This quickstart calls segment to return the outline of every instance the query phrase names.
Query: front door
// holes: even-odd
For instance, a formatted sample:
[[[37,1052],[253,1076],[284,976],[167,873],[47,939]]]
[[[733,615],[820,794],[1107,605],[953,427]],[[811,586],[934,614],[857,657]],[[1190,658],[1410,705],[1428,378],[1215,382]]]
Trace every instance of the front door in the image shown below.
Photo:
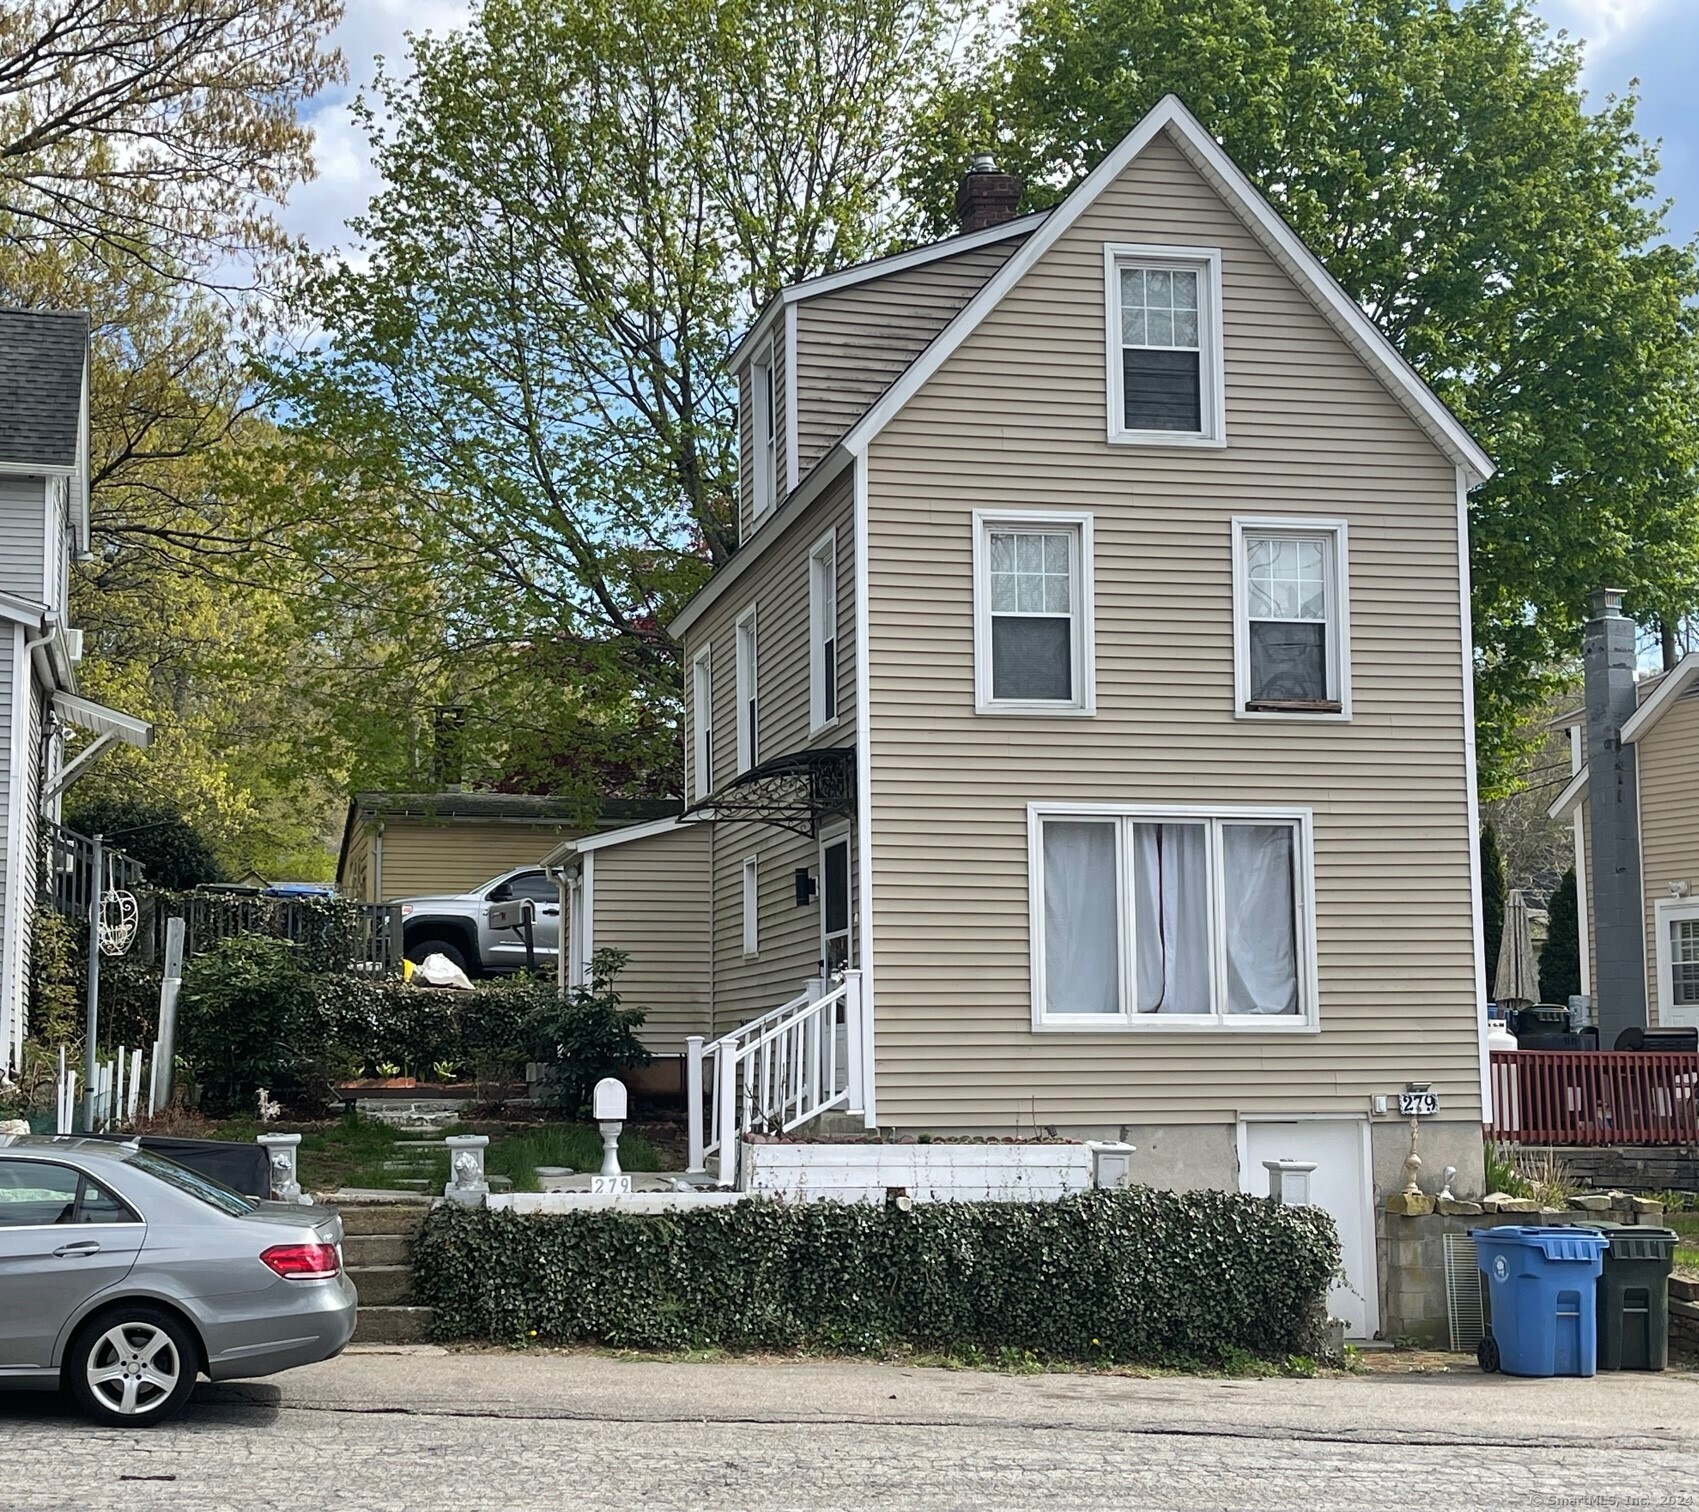
[[[1330,1286],[1328,1305],[1330,1315],[1344,1320],[1348,1338],[1370,1339],[1378,1325],[1378,1282],[1375,1258],[1372,1189],[1366,1164],[1365,1120],[1355,1118],[1243,1122],[1241,1190],[1260,1197],[1269,1195],[1271,1174],[1262,1162],[1287,1159],[1315,1163],[1311,1179],[1311,1201],[1334,1217],[1341,1242],[1344,1278]]]
[[[0,1157],[0,1371],[51,1368],[53,1347],[65,1323],[88,1298],[122,1280],[135,1262],[145,1226],[120,1202],[69,1166]]]
[[[829,977],[853,966],[853,937],[851,913],[850,854],[850,835],[847,827],[821,837],[819,860],[821,924],[821,958],[823,975]]]

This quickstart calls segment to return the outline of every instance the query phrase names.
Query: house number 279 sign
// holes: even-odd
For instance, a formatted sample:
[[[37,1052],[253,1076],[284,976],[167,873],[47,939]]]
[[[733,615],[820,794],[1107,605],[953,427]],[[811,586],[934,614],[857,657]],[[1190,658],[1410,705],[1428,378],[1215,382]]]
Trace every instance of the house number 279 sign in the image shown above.
[[[1430,1091],[1407,1091],[1399,1094],[1399,1112],[1401,1116],[1428,1116],[1438,1113],[1438,1095]]]

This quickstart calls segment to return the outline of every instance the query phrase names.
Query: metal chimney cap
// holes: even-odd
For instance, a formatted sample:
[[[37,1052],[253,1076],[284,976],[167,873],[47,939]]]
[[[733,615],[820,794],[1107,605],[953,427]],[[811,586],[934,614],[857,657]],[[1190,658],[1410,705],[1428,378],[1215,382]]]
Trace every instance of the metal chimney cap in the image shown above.
[[[989,174],[999,172],[994,156],[988,152],[982,152],[974,155],[971,161],[969,172]]]
[[[1596,590],[1591,599],[1592,617],[1596,619],[1615,618],[1622,618],[1622,604],[1625,590],[1607,587]]]

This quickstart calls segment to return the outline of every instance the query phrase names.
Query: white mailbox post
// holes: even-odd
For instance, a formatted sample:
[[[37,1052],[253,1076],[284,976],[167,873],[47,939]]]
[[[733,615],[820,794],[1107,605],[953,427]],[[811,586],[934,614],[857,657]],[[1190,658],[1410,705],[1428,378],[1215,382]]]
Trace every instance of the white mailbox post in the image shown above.
[[[593,1111],[603,1139],[604,1153],[600,1176],[608,1178],[617,1178],[621,1176],[618,1152],[618,1139],[627,1116],[627,1090],[618,1078],[608,1077],[598,1081],[593,1092]]]
[[[1310,1177],[1317,1168],[1316,1163],[1292,1160],[1269,1160],[1262,1162],[1269,1173],[1270,1196],[1284,1206],[1305,1206],[1311,1204]]]

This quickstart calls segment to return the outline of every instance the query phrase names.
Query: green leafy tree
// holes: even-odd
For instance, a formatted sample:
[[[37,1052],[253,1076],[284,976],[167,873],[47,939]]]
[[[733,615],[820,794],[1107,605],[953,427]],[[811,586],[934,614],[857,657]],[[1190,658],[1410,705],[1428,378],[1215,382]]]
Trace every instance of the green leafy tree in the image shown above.
[[[1577,644],[1589,592],[1606,581],[1626,588],[1642,622],[1678,618],[1699,600],[1699,501],[1695,487],[1699,369],[1694,323],[1699,267],[1693,246],[1666,243],[1662,208],[1653,197],[1654,150],[1636,134],[1632,98],[1589,112],[1581,96],[1579,44],[1546,31],[1523,0],[1024,0],[1010,42],[999,31],[964,81],[931,96],[908,177],[938,230],[947,226],[962,162],[987,147],[1027,180],[1027,206],[1051,204],[1077,183],[1164,93],[1176,92],[1216,135],[1343,285],[1493,454],[1500,472],[1471,496],[1479,742],[1484,797],[1506,790],[1540,734],[1528,716]]]
[[[1571,866],[1565,873],[1548,902],[1547,934],[1539,957],[1539,987],[1542,1002],[1565,1004],[1571,996],[1581,993],[1580,960],[1580,927],[1576,870]]]
[[[1486,980],[1490,996],[1496,972],[1502,937],[1507,890],[1505,870],[1496,832],[1491,823],[1482,825],[1479,838],[1479,861],[1481,877],[1481,923]]]
[[[74,788],[65,812],[67,825],[87,835],[101,834],[140,863],[150,884],[167,889],[186,889],[224,879],[224,872],[208,840],[169,805],[106,800],[78,801],[79,795]]]
[[[430,598],[445,699],[465,711],[462,740],[474,776],[528,786],[677,784],[676,709],[680,676],[665,620],[736,545],[734,411],[723,363],[733,335],[780,285],[883,249],[903,127],[924,72],[939,57],[937,0],[487,0],[461,32],[413,38],[410,77],[381,76],[363,110],[385,186],[355,225],[364,257],[306,278],[301,308],[329,339],[279,376],[293,425],[328,451],[315,486],[346,501],[365,499],[399,525]],[[369,517],[348,511],[351,534]]]

